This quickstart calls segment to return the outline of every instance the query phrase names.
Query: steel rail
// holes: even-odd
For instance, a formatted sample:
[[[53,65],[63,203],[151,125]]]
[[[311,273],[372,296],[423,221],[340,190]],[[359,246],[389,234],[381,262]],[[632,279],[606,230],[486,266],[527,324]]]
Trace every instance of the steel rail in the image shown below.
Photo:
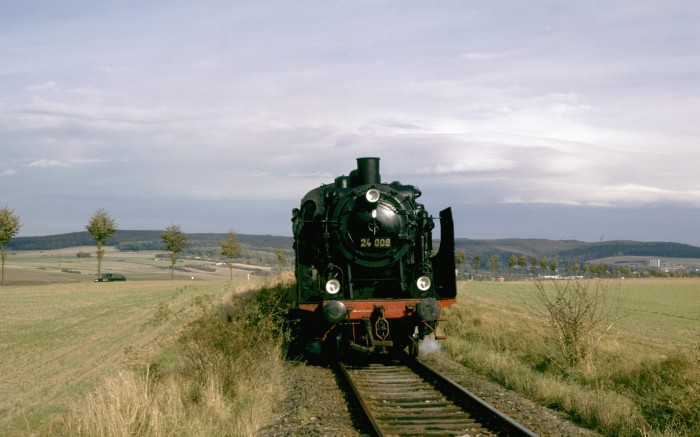
[[[474,409],[479,411],[480,415],[489,416],[503,429],[511,436],[536,437],[537,434],[528,429],[507,415],[485,401],[450,378],[441,373],[420,360],[410,360],[406,362],[411,368],[423,377],[434,382],[440,388],[456,393],[459,400],[463,402],[467,402],[470,410]]]
[[[370,406],[363,396],[358,386],[354,382],[345,364],[339,361],[334,365],[341,375],[343,379],[349,386],[355,399],[359,404],[375,435],[380,436],[384,435],[379,423],[371,412]]]
[[[413,435],[427,436],[431,435],[450,436],[464,435],[531,436],[536,435],[459,385],[422,363],[412,360],[406,362],[376,363],[364,366],[348,366],[338,361],[336,367],[341,377],[345,380],[366,417],[375,435],[380,436],[400,435],[404,436]]]

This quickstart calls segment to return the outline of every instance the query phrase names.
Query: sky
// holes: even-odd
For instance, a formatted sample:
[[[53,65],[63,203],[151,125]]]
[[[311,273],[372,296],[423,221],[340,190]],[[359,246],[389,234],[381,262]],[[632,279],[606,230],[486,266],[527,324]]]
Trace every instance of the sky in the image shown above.
[[[590,241],[613,240],[670,241],[700,246],[700,5],[697,1],[532,1],[256,0],[142,1],[35,0],[0,4],[0,207],[7,206],[22,218],[21,237],[81,231],[95,211],[104,207],[122,229],[163,229],[175,223],[186,232],[236,232],[244,234],[291,235],[291,213],[305,193],[355,169],[357,157],[379,156],[382,180],[419,186],[424,195],[419,199],[434,216],[447,205],[453,208],[457,238],[538,238]]]

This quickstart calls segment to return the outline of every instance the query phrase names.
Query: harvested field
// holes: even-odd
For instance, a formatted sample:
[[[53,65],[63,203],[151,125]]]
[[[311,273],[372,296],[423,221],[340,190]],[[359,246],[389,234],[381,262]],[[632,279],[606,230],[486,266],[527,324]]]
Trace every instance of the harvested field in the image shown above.
[[[104,376],[114,374],[128,365],[148,364],[152,357],[172,343],[189,317],[184,313],[172,317],[165,323],[150,323],[165,303],[173,314],[181,309],[191,307],[196,297],[206,295],[219,296],[232,289],[226,282],[166,281],[133,281],[110,283],[60,283],[43,285],[7,286],[0,288],[0,357],[0,389],[4,395],[0,397],[0,435],[11,433],[30,432],[51,419],[52,414],[62,412],[71,401],[87,392]],[[241,281],[233,285],[233,290],[240,291],[259,281]]]
[[[37,251],[18,251],[10,253],[6,266],[5,285],[17,285],[82,282],[89,282],[95,279],[97,271],[96,247],[85,246],[57,250]],[[170,261],[156,257],[163,251],[121,251],[108,247],[105,252],[101,272],[123,273],[130,280],[161,280],[170,279]],[[217,265],[214,261],[202,259],[181,259],[176,262],[175,280],[184,280],[229,281],[230,273],[228,266]],[[233,264],[233,279],[248,279],[267,275],[271,271],[269,267],[254,266],[242,264]],[[91,255],[86,257],[78,257],[78,254]]]

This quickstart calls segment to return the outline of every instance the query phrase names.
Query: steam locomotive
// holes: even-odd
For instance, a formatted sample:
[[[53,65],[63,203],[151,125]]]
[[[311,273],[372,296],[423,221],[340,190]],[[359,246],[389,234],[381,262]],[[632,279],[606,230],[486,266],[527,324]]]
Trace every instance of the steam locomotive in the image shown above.
[[[396,182],[382,184],[379,169],[379,158],[357,158],[357,167],[347,176],[336,177],[335,182],[312,190],[302,198],[300,208],[292,210],[295,258],[296,287],[293,298],[295,310],[308,344],[319,346],[322,354],[357,351],[363,354],[380,354],[404,351],[417,356],[419,340],[436,337],[436,329],[441,309],[455,303],[456,292],[453,219],[450,207],[440,212],[440,249],[433,255],[432,238],[434,220],[417,200],[422,194],[417,187]]]

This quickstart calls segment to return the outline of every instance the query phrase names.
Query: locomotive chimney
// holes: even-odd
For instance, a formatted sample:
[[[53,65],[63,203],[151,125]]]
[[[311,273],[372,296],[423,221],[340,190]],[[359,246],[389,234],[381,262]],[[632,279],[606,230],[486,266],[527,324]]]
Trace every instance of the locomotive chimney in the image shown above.
[[[379,162],[380,158],[376,157],[366,157],[364,158],[357,158],[358,171],[359,181],[359,185],[370,184],[377,184],[381,183],[381,180],[379,170]]]

